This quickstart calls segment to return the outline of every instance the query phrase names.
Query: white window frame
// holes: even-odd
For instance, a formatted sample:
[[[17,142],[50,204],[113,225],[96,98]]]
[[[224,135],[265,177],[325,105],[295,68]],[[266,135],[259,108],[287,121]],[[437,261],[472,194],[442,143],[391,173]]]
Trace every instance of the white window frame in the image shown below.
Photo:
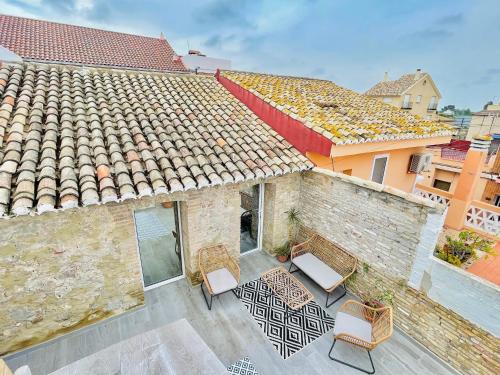
[[[431,96],[431,98],[430,102],[429,107],[437,103],[437,97],[435,96]]]
[[[418,104],[421,103],[422,99],[422,95],[417,95],[415,102]]]
[[[138,238],[137,231],[135,216],[135,210],[133,213],[134,224],[137,255],[139,260],[140,270],[140,276],[142,285],[144,291],[148,291],[168,284],[185,278],[185,261],[183,247],[182,224],[181,218],[180,207],[180,201],[173,202],[175,208],[176,206],[178,221],[178,230],[179,242],[181,254],[181,262],[182,274],[173,278],[168,279],[152,285],[146,287],[144,283],[143,271]]]
[[[252,253],[263,250],[262,249],[263,234],[264,208],[264,198],[265,184],[263,183],[259,183],[259,198],[258,219],[259,221],[258,226],[258,230],[257,247],[244,253],[240,252],[240,256],[245,256]]]
[[[390,97],[384,97],[383,100],[384,103],[392,103],[392,98]]]
[[[375,162],[378,159],[386,158],[387,159],[386,162],[383,176],[382,183],[380,184],[384,184],[387,171],[389,163],[389,160],[390,154],[378,154],[380,155],[375,155],[372,162],[372,166],[371,170],[370,181],[374,182],[376,181],[373,181],[374,170]]]

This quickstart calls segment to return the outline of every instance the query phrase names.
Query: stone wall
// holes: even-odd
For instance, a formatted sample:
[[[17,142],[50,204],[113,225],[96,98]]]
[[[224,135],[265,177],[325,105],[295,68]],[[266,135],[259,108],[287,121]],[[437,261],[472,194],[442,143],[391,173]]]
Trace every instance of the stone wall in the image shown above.
[[[120,313],[145,303],[135,236],[129,234],[134,232],[134,225],[128,204],[98,206],[63,212],[55,212],[33,217],[20,217],[0,222],[0,354],[14,351],[49,339],[115,314]]]
[[[500,373],[499,339],[454,312],[441,305],[411,286],[428,287],[428,266],[433,262],[424,256],[430,256],[437,240],[437,229],[432,227],[441,224],[444,207],[420,199],[390,188],[331,172],[306,172],[301,187],[300,205],[301,213],[305,226],[301,233],[301,238],[307,238],[315,231],[340,244],[360,259],[358,271],[348,284],[348,290],[359,296],[368,294],[377,295],[387,291],[394,293],[394,321],[399,328],[463,374],[489,374]],[[467,295],[460,297],[461,285],[457,285],[453,280],[449,280],[448,287],[455,290],[454,297],[473,303]]]
[[[424,203],[423,199],[368,181],[337,173],[320,170],[316,172],[306,172],[303,176],[300,197],[300,209],[304,225],[322,233],[329,239],[348,249],[361,260],[369,264],[374,264],[398,278],[409,280],[416,255],[416,249],[423,240],[421,230],[426,224],[430,215],[442,216],[445,208],[440,205]],[[435,233],[434,245],[437,241],[438,233]],[[424,238],[429,242],[433,239]]]
[[[274,248],[284,244],[289,238],[289,231],[287,211],[294,207],[298,208],[300,200],[300,195],[301,173],[286,175],[273,180],[266,181],[265,187],[263,235],[263,248],[267,253],[272,254]]]
[[[181,203],[182,236],[186,273],[188,278],[195,284],[201,281],[198,266],[198,251],[203,247],[220,244],[224,244],[230,253],[235,259],[239,259],[240,249],[240,197],[239,190],[242,185],[227,185],[227,186],[191,192],[186,200]]]

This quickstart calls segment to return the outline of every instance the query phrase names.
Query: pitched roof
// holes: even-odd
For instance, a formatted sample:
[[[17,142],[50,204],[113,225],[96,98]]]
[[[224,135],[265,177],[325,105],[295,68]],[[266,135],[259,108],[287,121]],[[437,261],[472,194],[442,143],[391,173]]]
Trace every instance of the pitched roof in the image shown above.
[[[187,74],[175,74],[78,68],[69,66],[23,64],[0,67],[0,215],[26,214],[33,210],[39,213],[55,209],[102,203],[155,194],[176,192],[279,175],[312,168],[312,164],[280,136],[245,107],[211,76]]]
[[[180,60],[174,61],[175,52],[164,38],[155,38],[58,23],[5,15],[0,15],[0,44],[23,58],[27,60],[116,67],[165,71],[182,71],[187,70]]]
[[[409,139],[451,135],[454,130],[451,126],[422,119],[375,99],[338,86],[331,81],[231,71],[223,71],[221,74],[302,123],[331,140],[336,144],[349,144],[404,139]]]
[[[397,80],[381,81],[365,92],[365,95],[374,96],[398,96],[402,94],[417,81],[424,77],[428,73],[421,73],[421,78],[415,81],[415,74],[406,74],[402,76]]]

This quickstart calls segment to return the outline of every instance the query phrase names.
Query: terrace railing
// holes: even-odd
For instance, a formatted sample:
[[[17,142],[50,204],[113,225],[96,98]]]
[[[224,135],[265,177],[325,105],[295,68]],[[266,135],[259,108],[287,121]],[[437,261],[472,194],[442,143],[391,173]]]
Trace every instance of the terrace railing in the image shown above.
[[[480,201],[472,201],[467,212],[464,225],[470,228],[475,229],[492,234],[496,236],[500,236],[500,207],[490,205]]]
[[[448,206],[451,199],[453,195],[443,190],[438,189],[422,185],[417,183],[414,194],[430,200],[436,202],[443,204]]]

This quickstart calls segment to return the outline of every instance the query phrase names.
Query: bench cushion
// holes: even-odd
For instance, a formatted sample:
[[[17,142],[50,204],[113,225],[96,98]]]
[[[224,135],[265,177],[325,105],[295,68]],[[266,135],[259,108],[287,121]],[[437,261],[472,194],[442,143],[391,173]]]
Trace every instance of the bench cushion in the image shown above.
[[[310,253],[306,253],[304,254],[293,258],[292,262],[301,270],[324,289],[329,289],[339,282],[343,277],[336,272],[326,264],[314,255]]]
[[[343,312],[338,312],[335,319],[334,336],[343,333],[359,338],[367,342],[372,342],[372,328],[370,323],[362,319],[355,317]]]
[[[228,291],[237,287],[238,283],[237,281],[227,268],[221,268],[207,274],[207,278],[211,288],[214,294],[219,294]]]

